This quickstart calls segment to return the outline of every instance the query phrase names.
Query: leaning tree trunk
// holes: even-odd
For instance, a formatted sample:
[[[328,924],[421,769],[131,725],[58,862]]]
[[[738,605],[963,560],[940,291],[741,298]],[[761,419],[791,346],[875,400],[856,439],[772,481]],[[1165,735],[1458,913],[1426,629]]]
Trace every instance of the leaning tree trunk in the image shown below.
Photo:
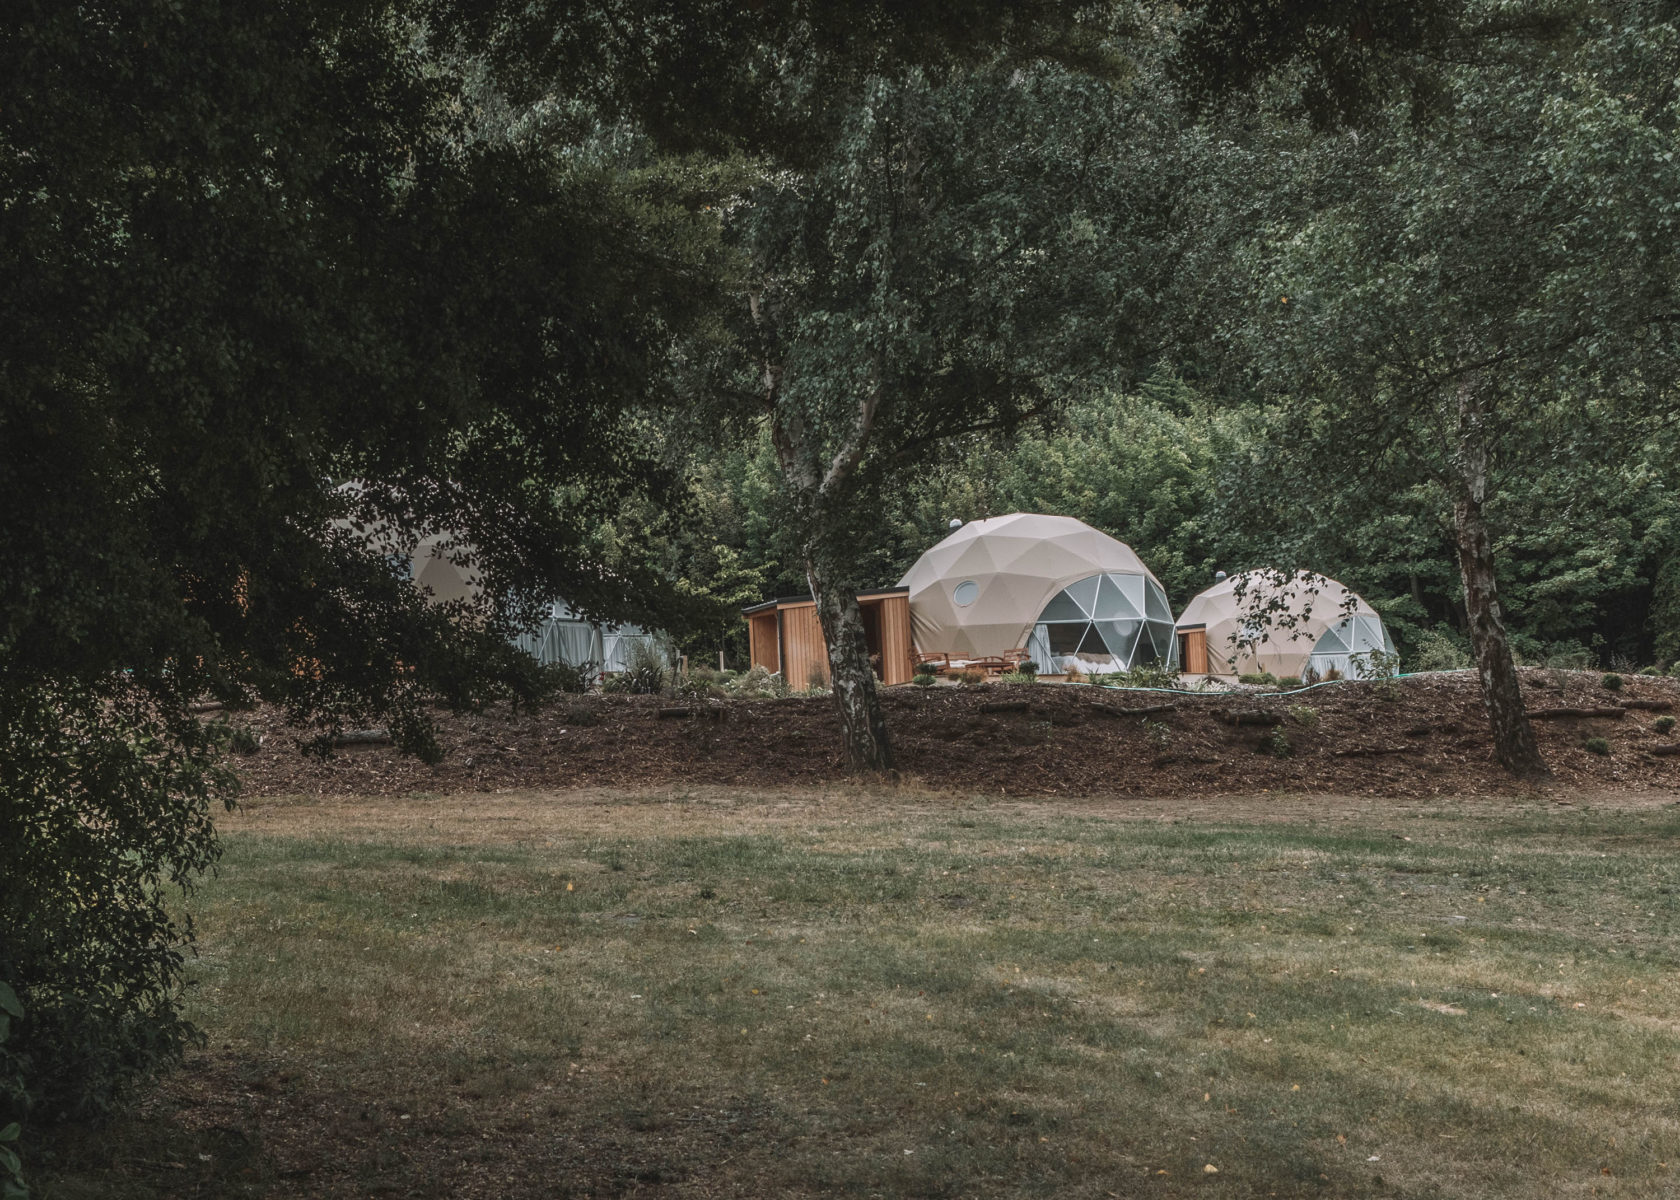
[[[1459,421],[1459,484],[1454,510],[1457,552],[1472,645],[1497,759],[1508,772],[1524,778],[1548,774],[1521,694],[1519,680],[1499,604],[1492,548],[1483,510],[1487,481],[1486,452],[1482,421],[1486,412],[1466,394],[1461,394]]]
[[[869,654],[864,624],[854,589],[841,585],[818,565],[817,556],[807,557],[807,574],[827,647],[832,692],[840,714],[847,767],[854,772],[878,772],[892,769],[892,751]]]

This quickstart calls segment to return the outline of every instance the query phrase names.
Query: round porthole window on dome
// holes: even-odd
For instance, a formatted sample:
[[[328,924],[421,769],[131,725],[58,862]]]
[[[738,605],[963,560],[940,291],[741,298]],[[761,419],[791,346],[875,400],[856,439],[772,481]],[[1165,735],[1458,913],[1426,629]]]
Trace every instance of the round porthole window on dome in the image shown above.
[[[978,598],[980,589],[978,583],[972,580],[968,580],[959,584],[954,590],[952,598],[954,604],[958,607],[967,607],[973,604]]]

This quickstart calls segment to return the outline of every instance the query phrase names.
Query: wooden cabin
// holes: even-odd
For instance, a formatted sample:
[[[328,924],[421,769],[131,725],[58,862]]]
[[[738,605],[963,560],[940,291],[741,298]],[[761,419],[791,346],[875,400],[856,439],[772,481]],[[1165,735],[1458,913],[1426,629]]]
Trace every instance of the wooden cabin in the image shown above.
[[[818,676],[826,687],[829,679],[827,648],[812,596],[780,598],[743,610],[748,626],[750,663],[781,674],[791,687],[804,690]],[[913,672],[913,651],[907,587],[859,593],[858,598],[867,641],[878,679],[887,686],[910,682]]]

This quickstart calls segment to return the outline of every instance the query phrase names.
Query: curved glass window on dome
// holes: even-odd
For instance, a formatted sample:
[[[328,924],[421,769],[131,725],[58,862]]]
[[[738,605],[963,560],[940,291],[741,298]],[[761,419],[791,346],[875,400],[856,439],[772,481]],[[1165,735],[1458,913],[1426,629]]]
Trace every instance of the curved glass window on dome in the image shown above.
[[[1051,598],[1036,621],[1028,648],[1030,657],[1046,672],[1060,673],[1072,666],[1085,673],[1122,671],[1143,665],[1177,666],[1177,642],[1170,606],[1160,585],[1145,575],[1109,573],[1090,576],[1072,583]]]
[[[1305,671],[1318,679],[1333,678],[1332,671],[1339,672],[1343,678],[1358,679],[1370,676],[1370,655],[1373,650],[1392,655],[1393,646],[1380,619],[1374,616],[1354,615],[1344,619],[1324,632],[1313,646]]]

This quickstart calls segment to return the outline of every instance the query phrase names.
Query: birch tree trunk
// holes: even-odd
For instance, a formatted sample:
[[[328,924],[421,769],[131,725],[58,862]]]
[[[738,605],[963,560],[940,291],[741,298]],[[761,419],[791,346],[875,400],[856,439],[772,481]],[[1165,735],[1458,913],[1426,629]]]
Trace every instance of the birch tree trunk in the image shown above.
[[[1498,760],[1507,771],[1521,778],[1548,775],[1520,690],[1520,682],[1501,613],[1492,549],[1483,509],[1487,488],[1486,408],[1471,388],[1460,392],[1458,423],[1458,485],[1454,508],[1457,553],[1473,652]]]
[[[849,770],[860,773],[887,771],[893,767],[892,751],[867,644],[865,629],[855,590],[840,583],[821,567],[819,554],[807,554],[807,574],[827,647],[832,693],[841,717],[845,759]]]

